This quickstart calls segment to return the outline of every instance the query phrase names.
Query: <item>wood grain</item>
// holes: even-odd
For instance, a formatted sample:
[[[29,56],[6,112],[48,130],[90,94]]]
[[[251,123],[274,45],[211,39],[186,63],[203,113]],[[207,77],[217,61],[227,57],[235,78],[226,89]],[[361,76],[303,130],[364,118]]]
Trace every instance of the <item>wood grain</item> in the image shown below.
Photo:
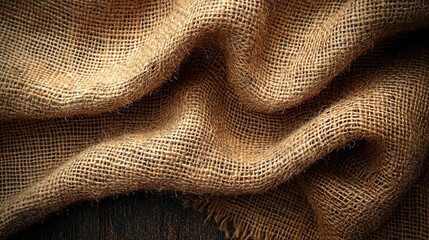
[[[42,223],[38,223],[10,237],[9,239],[84,239],[216,239],[226,239],[224,234],[220,231],[212,219],[206,220],[207,216],[203,213],[199,213],[190,208],[184,209],[176,199],[169,195],[165,194],[153,194],[141,192],[139,193],[114,198],[110,198],[97,202],[88,202],[76,204],[58,213],[52,215],[45,219]]]

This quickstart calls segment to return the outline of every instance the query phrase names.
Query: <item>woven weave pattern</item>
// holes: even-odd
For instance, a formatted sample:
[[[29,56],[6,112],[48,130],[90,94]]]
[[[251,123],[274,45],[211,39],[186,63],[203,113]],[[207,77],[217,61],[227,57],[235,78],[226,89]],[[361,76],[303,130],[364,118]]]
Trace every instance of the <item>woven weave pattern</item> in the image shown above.
[[[74,202],[145,189],[176,191],[200,196],[184,195],[184,201],[201,210],[207,210],[230,236],[259,239],[425,239],[429,238],[429,159],[427,155],[429,144],[429,38],[425,27],[429,26],[429,2],[425,0],[395,1],[360,0],[340,1],[253,1],[246,0],[131,1],[0,1],[0,239]],[[228,233],[229,223],[235,228],[235,233]]]

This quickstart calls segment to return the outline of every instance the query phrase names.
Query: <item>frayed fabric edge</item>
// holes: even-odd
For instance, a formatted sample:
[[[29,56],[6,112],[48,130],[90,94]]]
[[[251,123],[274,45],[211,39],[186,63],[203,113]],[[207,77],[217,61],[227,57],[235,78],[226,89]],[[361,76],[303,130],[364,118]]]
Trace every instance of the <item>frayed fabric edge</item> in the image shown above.
[[[219,228],[225,235],[227,239],[240,239],[247,240],[256,239],[254,240],[264,239],[268,240],[275,239],[275,235],[268,231],[264,230],[254,227],[252,227],[250,223],[236,216],[228,210],[220,206],[214,201],[210,201],[209,199],[205,198],[196,199],[192,197],[188,196],[183,196],[178,198],[182,203],[185,208],[192,208],[196,211],[206,213],[207,217],[205,221],[212,219],[218,224]]]

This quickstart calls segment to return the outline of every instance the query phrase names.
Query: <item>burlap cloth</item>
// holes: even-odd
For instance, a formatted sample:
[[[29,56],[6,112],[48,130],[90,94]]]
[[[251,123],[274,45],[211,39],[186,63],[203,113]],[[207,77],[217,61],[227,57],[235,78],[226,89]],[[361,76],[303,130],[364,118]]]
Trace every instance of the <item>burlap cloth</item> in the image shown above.
[[[1,4],[0,49],[0,239],[76,201],[89,200],[142,189],[153,189],[186,193],[181,198],[187,204],[208,212],[220,225],[232,237],[261,239],[429,239],[429,159],[426,154],[429,147],[429,42],[429,0],[273,1],[230,0],[148,1],[12,1],[2,0]]]

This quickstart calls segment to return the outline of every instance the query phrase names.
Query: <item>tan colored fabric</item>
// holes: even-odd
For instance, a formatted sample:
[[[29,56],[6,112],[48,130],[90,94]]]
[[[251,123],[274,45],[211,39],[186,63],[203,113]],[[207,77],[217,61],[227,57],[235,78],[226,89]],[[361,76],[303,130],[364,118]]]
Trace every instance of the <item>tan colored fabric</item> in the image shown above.
[[[427,154],[429,143],[429,33],[429,0],[271,1],[199,0],[179,1],[0,1],[0,239],[74,202],[144,189],[152,189],[183,192],[187,203],[210,213],[225,231],[232,223],[235,237],[261,239],[429,239],[429,161]],[[202,195],[193,198],[189,193]]]

